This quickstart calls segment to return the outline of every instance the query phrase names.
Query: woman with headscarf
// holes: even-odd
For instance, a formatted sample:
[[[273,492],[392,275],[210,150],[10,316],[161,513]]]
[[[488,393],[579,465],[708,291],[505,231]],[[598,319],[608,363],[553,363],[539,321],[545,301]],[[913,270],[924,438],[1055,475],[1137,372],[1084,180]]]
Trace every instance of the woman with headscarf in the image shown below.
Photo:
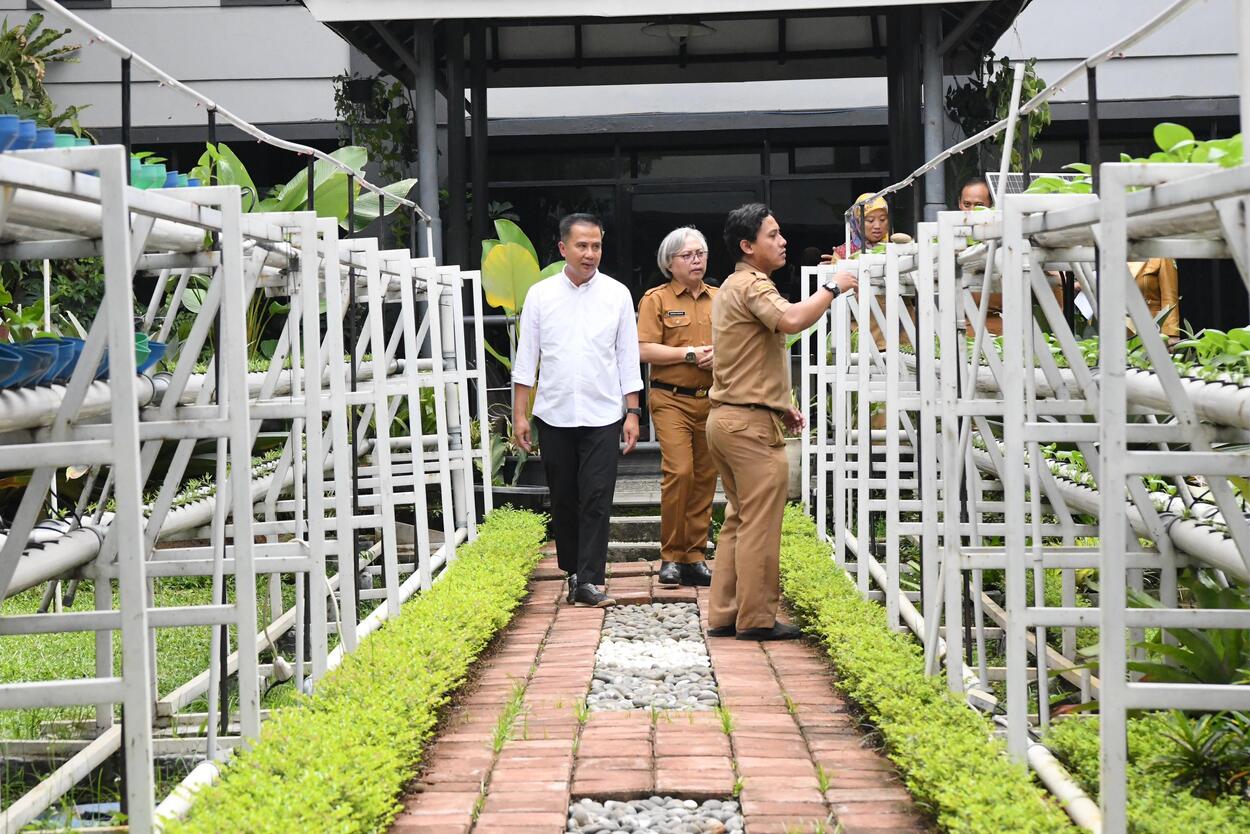
[[[850,234],[849,241],[835,248],[833,252],[833,260],[844,260],[865,249],[869,250],[888,239],[890,225],[888,204],[882,196],[871,199],[874,195],[870,192],[859,195],[851,209],[848,223]]]

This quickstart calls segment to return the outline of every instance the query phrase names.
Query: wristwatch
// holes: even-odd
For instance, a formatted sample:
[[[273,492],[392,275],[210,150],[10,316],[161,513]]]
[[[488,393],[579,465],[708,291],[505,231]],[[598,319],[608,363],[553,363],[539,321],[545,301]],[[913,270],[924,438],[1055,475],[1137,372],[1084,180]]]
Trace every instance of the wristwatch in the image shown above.
[[[692,347],[688,347],[684,355],[684,361],[689,364],[695,364],[697,357],[695,349]]]
[[[829,281],[822,285],[824,289],[830,291],[835,299],[841,294],[841,289],[838,285],[835,279],[830,279]]]
[[[640,418],[642,411],[640,407],[629,407],[625,409],[627,415],[631,414]]]

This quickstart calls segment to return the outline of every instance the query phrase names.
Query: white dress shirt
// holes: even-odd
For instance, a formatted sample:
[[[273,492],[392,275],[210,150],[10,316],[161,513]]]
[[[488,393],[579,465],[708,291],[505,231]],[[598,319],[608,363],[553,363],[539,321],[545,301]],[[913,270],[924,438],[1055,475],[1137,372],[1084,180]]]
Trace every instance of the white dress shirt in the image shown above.
[[[519,341],[512,371],[512,382],[532,387],[538,384],[533,413],[553,427],[602,427],[622,419],[625,395],[642,389],[637,331],[631,295],[625,286],[597,270],[588,282],[577,287],[563,271],[532,286],[526,297],[520,320]]]

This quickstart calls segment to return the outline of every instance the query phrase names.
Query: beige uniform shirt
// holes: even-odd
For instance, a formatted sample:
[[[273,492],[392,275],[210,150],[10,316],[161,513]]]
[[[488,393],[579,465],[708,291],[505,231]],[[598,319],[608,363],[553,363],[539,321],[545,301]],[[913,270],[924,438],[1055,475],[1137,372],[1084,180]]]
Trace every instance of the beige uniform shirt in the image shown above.
[[[639,303],[638,318],[639,341],[677,347],[699,347],[712,344],[712,305],[717,290],[702,283],[693,293],[676,280],[647,291]],[[712,372],[684,362],[670,365],[651,365],[650,377],[654,381],[687,388],[705,389],[711,386]]]
[[[781,296],[768,276],[740,262],[735,271],[722,285],[712,304],[712,341],[714,352],[713,382],[710,397],[714,404],[764,405],[782,413],[792,406],[790,368],[785,334],[776,329],[780,318],[791,305]]]

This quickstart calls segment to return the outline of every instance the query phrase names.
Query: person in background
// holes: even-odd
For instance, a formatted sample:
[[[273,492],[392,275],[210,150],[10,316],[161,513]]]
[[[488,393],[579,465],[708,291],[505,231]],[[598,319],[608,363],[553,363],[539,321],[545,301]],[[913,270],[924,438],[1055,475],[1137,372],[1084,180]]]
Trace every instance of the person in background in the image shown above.
[[[534,425],[539,431],[551,500],[551,512],[559,566],[568,574],[568,602],[584,606],[605,607],[616,604],[604,591],[610,515],[616,480],[619,438],[624,438],[624,455],[633,451],[639,435],[639,392],[643,387],[639,369],[638,340],[631,295],[626,287],[598,270],[602,253],[603,227],[597,216],[571,213],[559,222],[559,251],[567,263],[562,271],[532,286],[521,314],[519,341],[513,368],[513,439],[518,447],[531,452],[532,431],[529,419],[532,389],[538,388],[533,404]]]
[[[710,406],[708,395],[712,382],[713,359],[711,313],[716,289],[703,283],[709,258],[706,238],[696,228],[682,227],[667,234],[657,251],[657,265],[669,281],[646,292],[640,302],[638,313],[639,355],[651,367],[649,404],[654,428],[661,448],[661,565],[658,580],[661,585],[710,586],[712,578],[705,559],[717,473],[708,449],[705,427]]]
[[[753,202],[730,212],[724,227],[724,243],[737,262],[736,271],[723,283],[712,304],[713,382],[707,428],[708,448],[719,472],[727,500],[725,520],[718,539],[708,615],[709,636],[754,640],[784,640],[799,637],[799,628],[776,621],[779,602],[779,548],[788,477],[782,424],[799,431],[806,425],[803,412],[793,406],[786,334],[800,333],[822,317],[838,295],[858,287],[855,275],[840,271],[805,300],[792,304],[780,296],[770,276],[786,263],[786,241],[767,206]]]
[[[1169,311],[1159,325],[1160,332],[1170,343],[1180,339],[1181,319],[1178,272],[1175,260],[1168,258],[1152,258],[1145,261],[1128,262],[1128,266],[1152,316],[1157,319],[1165,309]]]
[[[888,204],[882,196],[868,201],[873,197],[873,193],[865,193],[857,197],[849,218],[850,240],[833,249],[832,261],[844,260],[862,250],[870,250],[875,246],[886,241],[890,225]]]
[[[965,181],[961,188],[958,203],[958,209],[962,211],[971,211],[981,208],[992,208],[992,202],[989,186],[986,180],[978,176],[974,176]]]

